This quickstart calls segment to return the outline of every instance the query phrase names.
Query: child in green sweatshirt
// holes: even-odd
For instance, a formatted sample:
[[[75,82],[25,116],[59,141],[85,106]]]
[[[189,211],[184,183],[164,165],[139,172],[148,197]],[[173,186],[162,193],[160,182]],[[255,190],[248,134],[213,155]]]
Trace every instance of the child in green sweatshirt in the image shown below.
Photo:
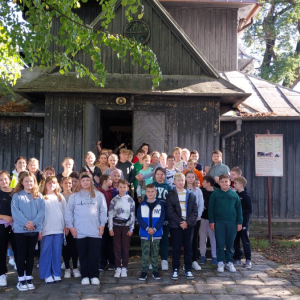
[[[208,212],[209,224],[210,228],[215,231],[218,266],[218,272],[224,272],[225,263],[226,261],[226,268],[231,272],[235,272],[236,270],[233,265],[233,245],[236,233],[242,229],[242,223],[243,219],[242,214],[241,202],[237,194],[230,189],[230,179],[228,174],[222,174],[219,178],[220,189],[218,189],[211,194],[210,199]],[[224,253],[224,248],[226,245],[226,250]]]

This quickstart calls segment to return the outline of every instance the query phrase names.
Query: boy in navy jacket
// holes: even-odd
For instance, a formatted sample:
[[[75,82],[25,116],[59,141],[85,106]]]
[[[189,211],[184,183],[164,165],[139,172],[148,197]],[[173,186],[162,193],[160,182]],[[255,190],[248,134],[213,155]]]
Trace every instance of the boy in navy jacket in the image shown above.
[[[145,189],[145,195],[147,196],[147,200],[142,201],[141,205],[138,207],[137,214],[137,220],[140,226],[140,232],[142,252],[142,271],[139,280],[146,280],[147,276],[147,272],[149,265],[150,254],[152,247],[151,262],[153,269],[152,277],[155,279],[160,279],[160,276],[158,272],[158,260],[160,240],[161,240],[163,233],[163,224],[165,220],[165,214],[164,205],[160,201],[156,199],[157,190],[154,184],[148,184]]]

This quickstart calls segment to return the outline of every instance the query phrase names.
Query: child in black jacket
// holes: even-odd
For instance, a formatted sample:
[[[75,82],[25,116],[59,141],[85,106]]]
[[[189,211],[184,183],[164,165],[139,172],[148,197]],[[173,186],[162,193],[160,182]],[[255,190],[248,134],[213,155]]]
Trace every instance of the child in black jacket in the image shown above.
[[[198,214],[198,210],[196,200],[196,196],[191,192],[184,189],[185,177],[181,172],[174,175],[174,183],[176,188],[168,193],[166,197],[167,209],[167,213],[171,236],[172,236],[172,266],[173,268],[172,279],[178,280],[180,263],[181,250],[182,244],[184,247],[184,253],[185,275],[187,279],[193,279],[192,268],[192,247],[194,231],[194,227],[196,224]]]
[[[242,241],[245,257],[246,259],[245,268],[251,268],[252,265],[251,260],[251,248],[249,236],[249,226],[250,216],[252,212],[252,203],[251,198],[248,192],[244,190],[247,183],[247,180],[243,177],[239,177],[234,179],[234,187],[237,193],[240,198],[242,207],[243,219],[242,230],[238,231],[234,243],[234,250],[235,250],[233,258],[236,265],[240,265],[241,261],[242,253],[240,245],[240,240]]]

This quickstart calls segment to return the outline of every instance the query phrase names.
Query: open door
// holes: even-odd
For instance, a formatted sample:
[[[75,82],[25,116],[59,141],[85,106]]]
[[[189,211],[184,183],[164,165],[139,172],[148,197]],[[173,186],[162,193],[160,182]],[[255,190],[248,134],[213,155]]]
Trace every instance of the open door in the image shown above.
[[[150,146],[150,150],[152,151],[156,150],[160,152],[165,152],[165,113],[163,112],[138,111],[134,111],[133,118],[133,149],[134,153],[143,143],[148,143]]]

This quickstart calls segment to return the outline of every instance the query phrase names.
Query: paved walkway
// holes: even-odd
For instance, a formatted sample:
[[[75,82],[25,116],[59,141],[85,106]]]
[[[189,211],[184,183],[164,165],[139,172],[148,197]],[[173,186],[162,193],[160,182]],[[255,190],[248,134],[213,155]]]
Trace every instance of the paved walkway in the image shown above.
[[[113,271],[108,271],[101,273],[100,278],[101,282],[100,286],[82,286],[80,283],[80,278],[63,279],[61,283],[48,285],[38,278],[38,269],[34,267],[34,282],[36,286],[36,290],[25,292],[19,292],[16,287],[17,274],[11,267],[8,276],[8,287],[0,289],[0,300],[12,299],[33,300],[37,299],[40,300],[45,299],[49,300],[60,299],[66,300],[73,299],[92,299],[115,300],[185,300],[257,300],[261,299],[266,300],[300,300],[300,282],[298,277],[283,278],[281,274],[286,274],[284,271],[285,266],[280,266],[273,262],[266,259],[257,253],[253,253],[253,266],[251,270],[246,270],[242,267],[237,268],[237,273],[231,273],[227,271],[223,273],[217,273],[214,267],[209,262],[203,266],[202,270],[193,272],[195,280],[186,280],[183,271],[181,271],[179,280],[174,282],[171,278],[171,272],[167,271],[161,272],[162,280],[155,280],[150,275],[145,283],[138,280],[141,263],[139,257],[131,258],[128,273],[128,278],[118,279],[113,277]],[[300,268],[297,264],[298,269],[294,269],[290,272],[298,273]],[[149,271],[148,276],[152,273]]]

